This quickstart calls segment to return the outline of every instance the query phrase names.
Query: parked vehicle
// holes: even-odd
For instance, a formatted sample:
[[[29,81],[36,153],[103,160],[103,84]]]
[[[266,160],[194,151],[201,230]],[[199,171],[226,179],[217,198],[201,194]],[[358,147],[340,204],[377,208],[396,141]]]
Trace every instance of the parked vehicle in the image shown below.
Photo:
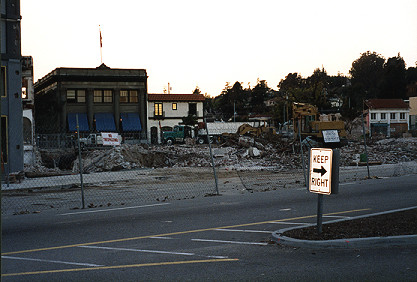
[[[184,125],[175,125],[172,131],[163,131],[162,134],[162,141],[164,144],[171,145],[175,143],[184,143],[186,138],[194,138],[194,131],[192,127]]]
[[[90,147],[105,146],[107,145],[111,146],[120,145],[121,143],[121,136],[117,133],[91,133],[86,137],[80,138],[80,143],[81,147]]]

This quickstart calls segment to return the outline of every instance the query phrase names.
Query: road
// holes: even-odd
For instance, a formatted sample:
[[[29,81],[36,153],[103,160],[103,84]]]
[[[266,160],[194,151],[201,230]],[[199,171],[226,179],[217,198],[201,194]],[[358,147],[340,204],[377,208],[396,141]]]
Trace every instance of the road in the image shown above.
[[[273,191],[252,193],[226,193],[221,196],[216,196],[148,205],[117,208],[78,210],[69,212],[33,214],[2,217],[2,281],[122,281],[177,280],[296,280],[390,280],[417,281],[417,246],[403,246],[354,249],[331,249],[297,248],[278,245],[270,241],[272,231],[282,228],[316,222],[317,195],[299,188],[284,188]],[[324,221],[413,206],[417,204],[417,175],[406,176],[342,183],[338,195],[324,196]]]

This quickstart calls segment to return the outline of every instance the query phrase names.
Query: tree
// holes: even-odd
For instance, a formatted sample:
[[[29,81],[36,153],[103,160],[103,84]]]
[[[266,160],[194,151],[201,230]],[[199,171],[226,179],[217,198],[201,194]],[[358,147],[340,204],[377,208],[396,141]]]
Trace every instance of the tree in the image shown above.
[[[395,57],[389,58],[385,64],[384,63],[384,68],[381,91],[379,98],[398,98],[402,99],[406,98],[406,73],[405,62],[403,58],[399,54]]]
[[[201,94],[201,91],[197,85],[195,89],[193,92],[194,95],[198,95]]]
[[[290,73],[285,77],[284,81],[282,78],[278,86],[279,90],[285,92],[285,91],[289,91],[295,88],[303,88],[303,80],[301,76],[297,73]]]
[[[270,89],[267,85],[266,81],[264,80],[258,80],[258,84],[252,89],[251,94],[251,110],[252,112],[261,113],[265,113],[266,109],[265,105],[264,103],[267,97],[267,93]]]
[[[354,61],[351,68],[349,72],[351,76],[352,86],[356,90],[357,95],[355,100],[356,104],[361,104],[362,99],[376,98],[380,96],[380,92],[384,69],[385,58],[375,52],[368,51],[361,54],[361,57]]]

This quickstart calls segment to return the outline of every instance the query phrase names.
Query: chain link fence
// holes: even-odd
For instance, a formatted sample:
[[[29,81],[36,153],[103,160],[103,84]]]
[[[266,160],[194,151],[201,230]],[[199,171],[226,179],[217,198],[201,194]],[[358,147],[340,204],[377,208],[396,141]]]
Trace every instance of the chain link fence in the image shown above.
[[[222,194],[263,192],[280,189],[303,188],[305,184],[307,167],[303,168],[303,158],[306,167],[308,162],[307,147],[301,152],[299,143],[288,137],[276,136],[263,137],[231,136],[218,144],[198,144],[192,139],[186,139],[185,143],[170,145],[150,145],[139,142],[144,138],[139,134],[126,137],[120,146],[104,146],[91,141],[78,148],[78,137],[73,134],[36,135],[32,144],[26,144],[24,172],[5,173],[2,179],[2,214],[23,214],[50,211],[61,212],[84,209],[96,209],[106,207],[126,207],[147,204],[155,204],[171,201]],[[396,144],[388,149],[402,157],[401,162],[385,161],[370,167],[370,177],[386,177],[410,174],[417,174],[417,142],[405,142],[405,149],[398,151]],[[368,178],[367,167],[361,161],[364,146],[359,142],[341,148],[340,183]],[[370,145],[368,150],[370,161],[380,158],[376,152],[382,148]],[[81,134],[80,139],[87,140],[91,134]],[[384,151],[384,156],[390,153]],[[80,174],[80,160],[82,169]]]

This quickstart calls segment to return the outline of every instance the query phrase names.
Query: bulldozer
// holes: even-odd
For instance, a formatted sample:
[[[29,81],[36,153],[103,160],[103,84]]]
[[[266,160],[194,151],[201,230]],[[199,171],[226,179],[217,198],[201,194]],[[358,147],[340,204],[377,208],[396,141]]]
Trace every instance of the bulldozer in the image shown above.
[[[240,135],[247,135],[255,137],[259,137],[265,134],[269,134],[276,135],[276,132],[275,128],[268,126],[265,124],[261,125],[258,127],[252,126],[248,124],[242,124],[238,129],[237,133]]]
[[[299,134],[301,134],[301,137],[305,137],[310,136],[320,142],[323,141],[323,131],[328,130],[337,130],[338,134],[340,138],[346,138],[345,124],[340,118],[340,114],[333,114],[321,115],[319,112],[317,107],[313,105],[305,103],[298,103],[294,102],[292,107],[293,121],[294,138],[299,138]]]

